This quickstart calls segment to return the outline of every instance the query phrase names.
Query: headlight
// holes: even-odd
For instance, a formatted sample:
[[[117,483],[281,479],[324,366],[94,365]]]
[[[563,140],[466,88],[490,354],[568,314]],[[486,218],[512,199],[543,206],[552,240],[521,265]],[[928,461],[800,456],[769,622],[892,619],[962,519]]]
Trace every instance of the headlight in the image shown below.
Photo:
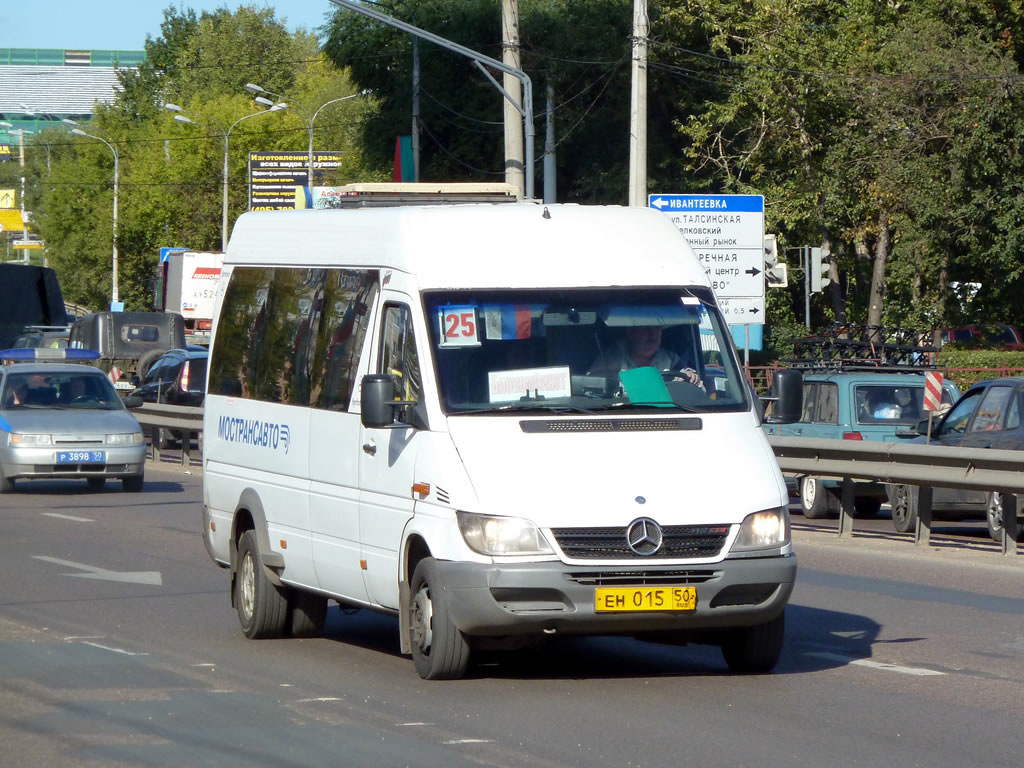
[[[785,507],[757,512],[747,516],[741,524],[739,533],[732,547],[732,551],[778,548],[788,543],[790,539],[788,511]]]
[[[10,433],[8,440],[8,445],[15,447],[29,447],[48,446],[52,445],[52,439],[51,435],[45,434],[22,434]]]
[[[107,434],[105,439],[106,445],[122,445],[141,444],[143,441],[143,435],[139,432],[115,434]]]
[[[459,511],[457,515],[459,527],[468,547],[479,553],[492,556],[553,554],[553,551],[538,528],[532,523],[522,518],[485,516]]]

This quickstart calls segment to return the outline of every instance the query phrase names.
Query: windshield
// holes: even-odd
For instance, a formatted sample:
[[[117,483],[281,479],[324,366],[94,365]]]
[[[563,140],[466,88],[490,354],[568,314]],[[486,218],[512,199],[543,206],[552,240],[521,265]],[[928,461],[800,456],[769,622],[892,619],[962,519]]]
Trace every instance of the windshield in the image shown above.
[[[36,373],[13,373],[6,377],[3,393],[0,393],[0,401],[5,409],[57,408],[119,410],[124,408],[122,401],[105,376],[92,372],[84,372]]]
[[[749,409],[748,386],[737,365],[728,328],[715,308],[709,288],[610,288],[596,289],[426,292],[424,298],[442,405],[447,413],[481,413],[516,410],[595,411],[617,409],[671,409],[695,412],[734,411]]]

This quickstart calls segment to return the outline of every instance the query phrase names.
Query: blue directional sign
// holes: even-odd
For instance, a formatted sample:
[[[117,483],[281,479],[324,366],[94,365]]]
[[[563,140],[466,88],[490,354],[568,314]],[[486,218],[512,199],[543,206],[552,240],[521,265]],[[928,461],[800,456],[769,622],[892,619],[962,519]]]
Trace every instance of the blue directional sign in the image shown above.
[[[705,268],[726,319],[731,324],[762,324],[764,320],[764,197],[755,195],[650,194],[649,206],[665,212],[685,237]]]

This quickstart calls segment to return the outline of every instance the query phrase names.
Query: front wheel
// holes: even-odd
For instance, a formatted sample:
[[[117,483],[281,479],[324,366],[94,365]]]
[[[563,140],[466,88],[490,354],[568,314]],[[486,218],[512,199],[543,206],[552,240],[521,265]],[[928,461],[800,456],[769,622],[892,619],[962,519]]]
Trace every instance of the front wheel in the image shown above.
[[[143,490],[144,482],[144,473],[140,472],[138,475],[122,477],[122,486],[124,491],[133,492],[140,492]]]
[[[6,477],[1,467],[0,469],[0,493],[6,493],[14,490],[14,480]]]
[[[744,674],[757,674],[771,672],[778,662],[783,648],[785,627],[784,614],[780,614],[777,618],[765,624],[734,630],[721,642],[721,649],[725,660],[732,672]]]
[[[288,603],[285,589],[271,582],[266,575],[260,555],[255,531],[249,529],[243,534],[238,544],[238,565],[234,584],[235,592],[235,604],[243,632],[249,639],[259,639],[279,637],[284,633],[288,616]]]
[[[903,533],[915,531],[918,516],[917,495],[913,487],[905,485],[892,485],[886,487],[892,511],[892,520],[895,531]]]
[[[1015,520],[1017,513],[1017,501],[1015,495],[991,492],[988,497],[986,508],[986,520],[990,537],[997,542],[1002,542],[1004,521],[1008,519]],[[1018,523],[1015,530],[1011,525],[1011,540],[1020,541],[1022,532]]]
[[[810,519],[818,519],[827,516],[829,512],[829,493],[823,486],[819,478],[804,476],[800,482],[800,499],[804,517]]]
[[[468,665],[470,653],[469,645],[464,635],[451,621],[448,614],[447,598],[438,571],[436,561],[432,558],[425,558],[416,565],[411,584],[410,617],[409,628],[413,660],[416,670],[423,679],[457,679],[463,676]]]

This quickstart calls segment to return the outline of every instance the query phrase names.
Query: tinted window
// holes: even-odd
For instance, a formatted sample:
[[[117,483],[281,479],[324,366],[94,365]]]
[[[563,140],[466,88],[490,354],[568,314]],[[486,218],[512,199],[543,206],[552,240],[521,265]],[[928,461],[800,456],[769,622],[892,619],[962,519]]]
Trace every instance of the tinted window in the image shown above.
[[[982,399],[975,417],[970,426],[969,432],[1000,431],[1003,427],[1004,418],[1008,409],[1014,389],[1008,386],[991,386]]]
[[[821,383],[818,398],[819,401],[816,421],[820,423],[831,424],[838,424],[838,386],[830,383]]]
[[[940,430],[939,434],[963,434],[966,430],[971,417],[981,399],[982,391],[976,391],[967,394],[956,404],[946,417]]]
[[[820,386],[817,382],[805,382],[803,389],[803,409],[800,420],[802,422],[813,422],[817,401],[817,397]]]
[[[333,410],[347,410],[354,387],[361,349],[366,335],[370,309],[376,299],[378,278],[375,270],[328,270],[322,295],[316,310],[316,338],[312,361],[311,402],[315,407]]]
[[[1011,402],[1005,427],[1009,430],[1018,429],[1021,423],[1020,418],[1020,404],[1021,394],[1019,391],[1015,391],[1013,396]]]
[[[347,408],[366,327],[366,318],[376,292],[376,271],[293,268],[237,268],[232,272],[219,318],[211,366],[210,391],[215,394],[239,396],[265,401],[330,408]],[[196,370],[190,372],[190,377],[202,375]]]
[[[149,325],[130,324],[121,327],[121,337],[123,341],[131,342],[150,343],[160,341],[160,332],[158,327]]]

